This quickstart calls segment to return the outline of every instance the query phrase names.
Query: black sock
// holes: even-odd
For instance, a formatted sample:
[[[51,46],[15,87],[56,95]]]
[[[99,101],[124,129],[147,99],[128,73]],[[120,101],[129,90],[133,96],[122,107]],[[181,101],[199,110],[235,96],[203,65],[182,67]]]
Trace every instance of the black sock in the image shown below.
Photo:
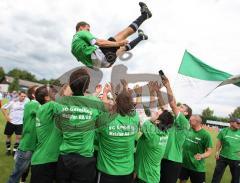
[[[14,145],[13,152],[16,152],[18,148],[19,144],[17,141]]]
[[[142,23],[147,19],[147,15],[143,14],[144,15],[139,16],[136,20],[132,22],[129,26],[130,27],[135,31],[139,28]]]
[[[6,147],[7,151],[10,151],[11,149],[11,142],[10,141],[6,141]]]
[[[125,46],[126,50],[127,51],[128,51],[134,48],[137,44],[143,40],[143,37],[142,36],[138,36],[138,37],[129,43]]]

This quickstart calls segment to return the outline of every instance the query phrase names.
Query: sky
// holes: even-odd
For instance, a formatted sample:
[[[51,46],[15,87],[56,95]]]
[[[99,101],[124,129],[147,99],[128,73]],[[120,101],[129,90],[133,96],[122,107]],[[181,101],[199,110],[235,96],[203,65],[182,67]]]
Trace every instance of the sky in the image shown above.
[[[36,75],[38,79],[47,78],[45,79],[56,78],[73,68],[81,66],[71,54],[71,41],[75,31],[75,26],[77,22],[84,20],[91,24],[91,33],[98,38],[105,39],[114,35],[127,26],[140,15],[138,1],[134,0],[129,1],[125,0],[120,1],[106,0],[99,1],[95,0],[82,1],[76,0],[23,0],[19,1],[13,0],[1,0],[0,5],[0,65],[4,68],[6,72],[14,68],[24,69]],[[124,62],[119,60],[114,64],[124,64],[128,69],[127,73],[150,73],[157,74],[158,70],[162,69],[169,78],[172,84],[176,81],[178,69],[185,49],[209,65],[233,75],[240,74],[240,26],[239,22],[240,18],[240,0],[154,0],[146,2],[153,13],[153,17],[145,22],[141,27],[149,36],[149,40],[142,42],[132,51],[133,57],[129,60]],[[214,110],[215,114],[221,116],[226,116],[234,110],[239,105],[240,97],[240,88],[232,85],[228,85],[216,89],[215,91],[198,103],[190,104],[194,113],[201,113],[202,109],[209,107]],[[104,77],[102,82],[110,80],[111,74],[111,69],[103,69]],[[137,35],[132,35],[129,40],[134,39]]]

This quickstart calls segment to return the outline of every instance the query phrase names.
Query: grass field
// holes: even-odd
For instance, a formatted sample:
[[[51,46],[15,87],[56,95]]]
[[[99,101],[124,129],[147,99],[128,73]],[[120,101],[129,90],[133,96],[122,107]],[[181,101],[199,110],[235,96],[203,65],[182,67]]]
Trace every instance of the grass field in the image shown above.
[[[7,179],[11,172],[14,164],[13,157],[5,155],[5,137],[3,133],[4,132],[5,120],[3,117],[2,113],[0,111],[0,173],[0,183],[6,183]],[[213,154],[211,157],[207,159],[206,164],[207,162],[207,172],[206,181],[207,183],[211,182],[211,180],[215,166],[215,160]],[[224,183],[230,183],[231,181],[231,176],[229,170],[229,168],[227,168],[221,182]],[[211,135],[213,140],[214,146],[215,147],[217,133],[212,131],[211,130]]]

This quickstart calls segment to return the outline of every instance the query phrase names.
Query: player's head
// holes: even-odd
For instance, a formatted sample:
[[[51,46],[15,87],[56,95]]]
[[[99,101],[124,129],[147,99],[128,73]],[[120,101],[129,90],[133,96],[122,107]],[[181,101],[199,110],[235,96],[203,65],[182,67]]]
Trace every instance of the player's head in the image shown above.
[[[30,100],[36,99],[35,98],[35,92],[38,87],[39,86],[35,85],[31,87],[30,87],[27,92],[27,95]]]
[[[190,119],[190,123],[191,127],[194,127],[192,128],[197,127],[202,124],[202,119],[200,115],[195,115],[195,114],[191,116]]]
[[[37,89],[35,93],[35,97],[38,102],[42,105],[52,100],[55,100],[55,96],[57,92],[57,90],[52,86],[48,86],[44,85],[46,86],[42,86],[38,88]]]
[[[76,26],[76,32],[81,31],[81,30],[90,31],[90,26],[87,22],[81,21],[82,22],[78,22]]]
[[[240,118],[231,118],[229,122],[230,122],[230,127],[235,130],[236,130],[240,129]]]
[[[187,119],[189,120],[192,114],[192,109],[186,104],[181,104],[178,108],[180,112],[182,112]]]
[[[20,91],[19,94],[19,101],[22,102],[24,101],[26,97],[26,93],[24,91]]]
[[[90,80],[90,76],[87,70],[82,68],[79,69],[75,71],[70,75],[69,84],[74,96],[80,96],[84,95],[84,94],[88,88],[89,86]]]
[[[124,90],[118,95],[117,94],[116,101],[116,112],[122,115],[123,116],[130,115],[134,108],[134,105],[132,97],[129,92],[128,92]]]
[[[163,110],[163,112],[159,115],[158,119],[159,123],[157,125],[160,130],[164,131],[172,127],[173,121],[174,123],[174,118],[172,114],[167,110]]]

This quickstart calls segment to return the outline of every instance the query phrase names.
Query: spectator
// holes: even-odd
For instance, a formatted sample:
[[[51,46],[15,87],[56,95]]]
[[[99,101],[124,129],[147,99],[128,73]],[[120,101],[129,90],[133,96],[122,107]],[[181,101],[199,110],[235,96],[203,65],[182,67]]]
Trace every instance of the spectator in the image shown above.
[[[212,180],[212,183],[220,183],[222,177],[226,167],[229,166],[232,177],[232,179],[231,183],[239,183],[240,181],[240,118],[234,118],[230,119],[230,127],[224,128],[226,129],[221,130],[217,137],[218,139],[216,146],[216,165]]]
[[[210,134],[204,129],[202,127],[202,118],[198,115],[192,115],[190,118],[190,122],[191,128],[188,133],[185,141],[183,145],[183,169],[182,167],[179,179],[180,177],[180,183],[186,183],[189,177],[190,177],[191,183],[204,183],[205,181],[205,174],[206,170],[205,165],[205,159],[209,157],[211,155],[212,149],[212,142]]]
[[[7,122],[5,128],[4,134],[5,134],[7,138],[6,142],[6,146],[7,150],[6,155],[11,155],[11,137],[14,132],[16,134],[16,138],[14,146],[12,153],[14,155],[18,147],[22,132],[23,122],[23,114],[25,102],[25,98],[26,96],[25,92],[21,91],[18,96],[18,100],[13,100],[1,107],[5,118]],[[7,111],[9,108],[9,114],[8,111]]]

